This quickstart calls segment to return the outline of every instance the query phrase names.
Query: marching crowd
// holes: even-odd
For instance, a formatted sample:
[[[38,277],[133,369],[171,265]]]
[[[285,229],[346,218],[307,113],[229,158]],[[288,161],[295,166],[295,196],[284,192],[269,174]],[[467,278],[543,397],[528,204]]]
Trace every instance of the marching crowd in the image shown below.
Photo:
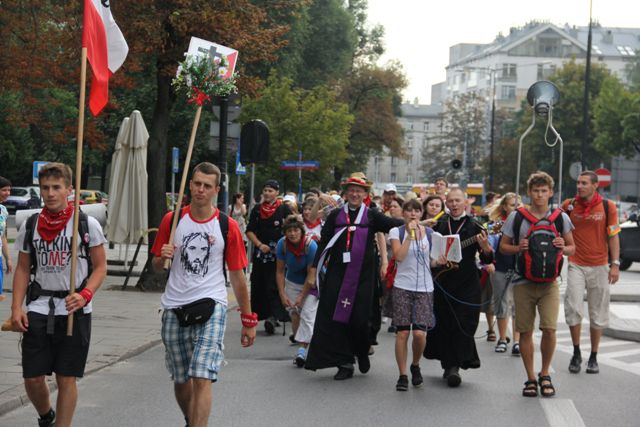
[[[354,173],[342,182],[340,191],[311,190],[302,197],[288,193],[281,196],[279,182],[270,179],[263,184],[260,201],[248,212],[243,194],[234,195],[226,213],[213,206],[219,190],[220,170],[207,162],[195,166],[189,183],[190,205],[163,217],[152,250],[155,270],[169,269],[166,288],[162,296],[162,338],[166,351],[166,365],[173,380],[176,400],[188,426],[206,426],[212,400],[211,383],[216,381],[223,360],[222,347],[227,316],[227,281],[236,295],[242,324],[241,342],[244,347],[253,345],[259,321],[269,336],[291,321],[294,365],[313,371],[335,367],[334,380],[348,380],[356,369],[367,374],[384,318],[389,319],[388,331],[394,333],[398,378],[394,389],[404,392],[423,383],[420,365],[422,358],[440,360],[445,383],[454,388],[462,384],[461,370],[476,369],[482,365],[475,346],[481,311],[486,314],[488,330],[482,338],[496,342],[495,351],[521,357],[526,375],[522,396],[554,397],[556,391],[550,374],[560,303],[558,279],[565,256],[569,260],[564,309],[575,349],[568,371],[578,374],[582,367],[580,337],[585,289],[590,323],[591,350],[585,372],[598,374],[597,352],[602,331],[608,324],[609,286],[619,279],[618,217],[615,204],[599,196],[595,172],[583,171],[577,180],[577,195],[553,209],[554,181],[546,172],[534,172],[526,182],[530,204],[524,207],[517,193],[487,194],[483,213],[474,212],[463,189],[437,178],[433,194],[408,192],[403,199],[393,184],[387,184],[382,195],[371,194],[372,184],[363,173]],[[38,175],[45,208],[22,225],[15,243],[20,253],[14,268],[6,245],[6,211],[2,205],[12,183],[0,176],[0,226],[2,254],[8,271],[14,270],[11,317],[2,328],[22,332],[22,365],[26,391],[39,416],[39,426],[70,426],[77,399],[76,378],[83,376],[90,339],[92,300],[107,272],[103,233],[97,221],[80,214],[76,292],[69,294],[70,254],[74,209],[67,201],[71,191],[71,168],[58,162],[45,165]],[[55,373],[59,391],[55,410],[52,406],[44,376]],[[541,369],[535,373],[533,332],[536,326],[541,330]],[[75,313],[72,336],[65,335],[68,314]],[[247,282],[247,247],[251,248],[251,273]],[[0,298],[4,298],[0,272]]]

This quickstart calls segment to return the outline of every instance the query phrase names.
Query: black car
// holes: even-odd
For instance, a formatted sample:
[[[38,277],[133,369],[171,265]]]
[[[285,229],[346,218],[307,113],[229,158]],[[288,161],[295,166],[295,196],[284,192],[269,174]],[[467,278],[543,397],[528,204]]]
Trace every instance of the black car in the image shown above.
[[[620,270],[627,270],[633,262],[640,262],[640,228],[638,215],[634,213],[629,218],[629,220],[621,224],[620,243]]]

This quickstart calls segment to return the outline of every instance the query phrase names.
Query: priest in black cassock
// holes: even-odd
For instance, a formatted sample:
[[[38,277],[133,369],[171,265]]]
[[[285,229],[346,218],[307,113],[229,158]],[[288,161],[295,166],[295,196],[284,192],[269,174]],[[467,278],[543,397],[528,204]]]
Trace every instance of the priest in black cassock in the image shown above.
[[[474,336],[479,322],[481,301],[480,272],[476,264],[476,254],[479,253],[481,262],[487,264],[493,262],[493,252],[487,238],[486,230],[465,212],[466,196],[461,189],[451,189],[447,195],[446,205],[450,213],[443,216],[432,229],[443,235],[459,234],[462,248],[462,259],[457,267],[447,270],[447,268],[437,269],[433,273],[437,283],[434,290],[434,312],[436,319],[436,327],[429,331],[424,356],[428,359],[439,359],[444,370],[443,377],[450,387],[457,387],[461,382],[459,369],[480,368],[480,362],[476,348]],[[466,240],[478,236],[472,241]]]
[[[363,173],[355,173],[342,183],[348,201],[342,208],[336,209],[329,214],[323,227],[314,265],[314,273],[318,269],[319,302],[313,334],[304,368],[312,370],[333,367],[339,367],[334,379],[343,380],[353,377],[355,359],[357,359],[360,372],[365,374],[370,368],[368,353],[370,345],[369,334],[369,323],[374,295],[375,280],[377,273],[375,266],[375,232],[387,233],[391,228],[402,225],[404,221],[389,218],[377,209],[369,209],[366,202],[371,184]],[[316,277],[310,274],[306,277]]]

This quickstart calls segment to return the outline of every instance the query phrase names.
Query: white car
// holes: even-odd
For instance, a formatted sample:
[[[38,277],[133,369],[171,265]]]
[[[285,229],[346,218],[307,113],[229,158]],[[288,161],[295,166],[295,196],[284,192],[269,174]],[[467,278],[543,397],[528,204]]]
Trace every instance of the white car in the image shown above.
[[[12,187],[11,190],[10,195],[3,204],[7,209],[9,213],[15,213],[15,211],[25,209],[36,209],[44,206],[40,193],[39,187],[35,186],[30,186],[28,187]]]

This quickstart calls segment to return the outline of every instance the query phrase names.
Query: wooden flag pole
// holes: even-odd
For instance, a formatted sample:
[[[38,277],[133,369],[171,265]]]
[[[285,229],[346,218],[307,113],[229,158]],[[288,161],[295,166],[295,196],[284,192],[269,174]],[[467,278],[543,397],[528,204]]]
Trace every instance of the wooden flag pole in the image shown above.
[[[178,217],[182,203],[186,184],[186,180],[189,172],[189,167],[197,131],[202,109],[202,105],[199,105],[197,109],[193,125],[183,169],[177,202],[175,206],[172,221],[170,236],[168,241],[170,245],[174,240],[177,224],[179,219]],[[164,270],[169,270],[171,261],[168,258],[164,263]]]
[[[70,280],[70,295],[76,292],[76,275],[78,255],[78,243],[79,205],[83,151],[83,146],[85,111],[86,68],[87,60],[87,48],[83,46],[81,54],[81,76],[78,123],[76,157],[74,195],[74,215],[72,237],[72,246]],[[73,336],[73,326],[74,316],[72,312],[68,315],[67,330],[67,336]]]

